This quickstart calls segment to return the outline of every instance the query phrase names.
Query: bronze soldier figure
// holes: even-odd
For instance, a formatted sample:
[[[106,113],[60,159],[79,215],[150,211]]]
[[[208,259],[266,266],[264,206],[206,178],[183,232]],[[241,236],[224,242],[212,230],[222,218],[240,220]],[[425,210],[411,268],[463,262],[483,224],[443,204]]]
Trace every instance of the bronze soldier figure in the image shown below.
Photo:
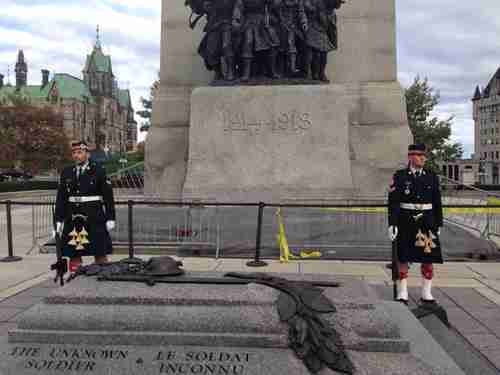
[[[234,72],[235,66],[232,27],[232,17],[235,0],[196,0],[185,3],[190,6],[195,13],[199,12],[202,15],[206,15],[207,23],[204,29],[205,34],[197,51],[203,59],[207,70],[215,72],[214,80],[219,80],[224,79],[228,81],[234,80]],[[194,21],[190,21],[190,27],[194,28],[199,18]]]
[[[291,74],[296,74],[300,71],[297,66],[297,52],[298,54],[297,41],[299,40],[303,41],[308,28],[308,23],[304,7],[304,0],[274,0],[273,8],[278,14],[279,28],[281,40],[280,45],[280,50],[287,56],[288,67]]]
[[[280,44],[278,35],[270,19],[270,6],[272,6],[271,0],[236,0],[233,15],[233,20],[232,25],[235,30],[241,30],[242,34],[242,45],[241,49],[242,67],[242,72],[241,81],[248,81],[251,77],[252,63],[255,59],[257,53],[266,53],[267,55],[269,72],[273,78],[279,78],[276,61],[277,55],[277,48]]]
[[[308,29],[306,33],[305,70],[306,77],[325,82],[329,82],[326,72],[326,68],[328,60],[328,53],[337,49],[337,36],[336,15],[335,10],[341,7],[344,2],[343,0],[304,0],[304,5],[308,21]]]
[[[84,141],[72,142],[72,155],[76,165],[67,167],[62,171],[58,188],[55,213],[56,225],[56,230],[62,238],[63,246],[63,256],[70,258],[70,272],[75,272],[82,262],[82,256],[95,256],[95,263],[107,263],[107,255],[112,254],[112,244],[109,233],[115,226],[115,211],[113,193],[111,182],[106,176],[105,170],[89,158],[90,154],[87,145]]]
[[[406,304],[408,300],[407,280],[408,276],[408,263],[412,262],[421,263],[421,272],[423,280],[421,295],[421,301],[425,303],[435,303],[434,299],[431,293],[434,263],[443,263],[440,241],[440,229],[443,225],[443,215],[439,180],[436,174],[424,167],[426,159],[426,149],[424,144],[409,145],[409,163],[407,168],[397,171],[394,175],[389,192],[389,237],[391,241],[396,241],[398,255],[400,275],[397,284],[397,300]]]

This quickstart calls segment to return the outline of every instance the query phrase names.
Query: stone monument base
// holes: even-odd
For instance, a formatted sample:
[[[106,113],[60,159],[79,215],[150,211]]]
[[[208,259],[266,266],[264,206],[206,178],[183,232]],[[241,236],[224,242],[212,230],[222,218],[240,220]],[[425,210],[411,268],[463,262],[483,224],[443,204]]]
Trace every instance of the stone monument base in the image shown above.
[[[288,346],[288,325],[280,321],[277,306],[278,291],[263,285],[159,284],[152,287],[138,283],[100,282],[93,278],[79,278],[68,285],[55,291],[41,303],[24,313],[18,321],[18,328],[9,332],[8,340],[0,337],[0,375],[43,375],[83,373],[96,375],[119,374],[256,375],[267,374],[310,375],[304,364]],[[324,288],[324,293],[335,305],[337,312],[322,316],[335,328],[355,369],[355,375],[409,374],[420,375],[464,374],[419,323],[405,306],[392,302],[385,303],[376,299],[374,291],[361,281],[345,278],[341,280],[325,275],[278,274],[291,280],[324,281],[343,281],[341,288]],[[187,272],[186,277],[223,277],[220,273]],[[319,375],[333,375],[338,373],[325,368]]]
[[[350,197],[355,195],[351,170],[349,146],[349,110],[344,88],[338,84],[317,86],[262,86],[211,88],[196,88],[191,96],[191,114],[187,176],[183,192],[183,199],[194,199],[239,202],[243,201],[252,202],[262,201],[273,202],[289,198],[306,199],[311,196],[324,197]]]
[[[192,94],[187,171],[182,193],[183,200],[231,202],[300,202],[309,203],[351,199],[384,197],[393,171],[405,157],[406,147],[410,140],[403,107],[402,92],[398,84],[383,83],[379,85],[348,86],[344,85],[215,87],[196,88]]]

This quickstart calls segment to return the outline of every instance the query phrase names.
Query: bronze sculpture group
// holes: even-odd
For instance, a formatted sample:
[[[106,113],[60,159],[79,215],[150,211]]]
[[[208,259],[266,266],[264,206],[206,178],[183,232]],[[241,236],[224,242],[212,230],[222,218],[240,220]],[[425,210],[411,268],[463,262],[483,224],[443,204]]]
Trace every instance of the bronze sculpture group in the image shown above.
[[[247,82],[254,78],[266,77],[271,79],[288,78],[301,78],[323,82],[327,82],[326,69],[328,53],[337,49],[337,31],[336,10],[340,8],[345,0],[186,0],[186,5],[191,8],[190,27],[195,28],[199,20],[206,17],[205,33],[198,50],[204,61],[206,68],[215,73],[214,81]]]

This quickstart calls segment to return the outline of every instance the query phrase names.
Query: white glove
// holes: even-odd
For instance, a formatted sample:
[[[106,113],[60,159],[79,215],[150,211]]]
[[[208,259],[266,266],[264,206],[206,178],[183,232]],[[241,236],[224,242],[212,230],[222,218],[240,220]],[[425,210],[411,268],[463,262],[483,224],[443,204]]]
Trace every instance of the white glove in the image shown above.
[[[106,227],[108,232],[113,230],[113,228],[114,230],[116,225],[115,221],[110,220],[106,222]]]
[[[56,222],[56,231],[58,235],[62,235],[63,230],[64,226],[64,223],[62,222]],[[55,238],[55,235],[54,236]]]
[[[438,228],[437,232],[437,236],[440,236],[441,230],[441,228]]]
[[[389,238],[392,243],[397,237],[398,233],[398,227],[396,226],[389,226],[388,231]]]

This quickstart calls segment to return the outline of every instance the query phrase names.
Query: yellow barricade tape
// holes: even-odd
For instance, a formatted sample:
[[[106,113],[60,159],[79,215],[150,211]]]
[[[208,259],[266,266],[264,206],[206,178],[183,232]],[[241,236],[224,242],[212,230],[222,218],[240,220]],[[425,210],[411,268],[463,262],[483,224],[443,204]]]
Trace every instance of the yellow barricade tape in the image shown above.
[[[279,229],[279,233],[277,236],[278,245],[280,249],[280,263],[287,263],[291,260],[294,260],[306,258],[321,257],[321,252],[317,250],[313,250],[305,249],[300,251],[299,256],[293,254],[290,250],[286,236],[284,223],[283,218],[281,214],[281,208],[278,208],[276,212],[278,223]]]
[[[466,208],[444,208],[443,211],[444,214],[482,214],[487,213],[491,214],[500,215],[500,208],[489,208],[486,206],[482,207]],[[374,207],[358,208],[338,208],[333,207],[329,208],[322,208],[321,211],[332,212],[341,212],[350,213],[354,212],[365,213],[387,213],[387,208],[383,207],[379,207],[375,208]],[[498,203],[490,203],[488,200],[488,204],[493,205],[500,205],[500,199]]]

